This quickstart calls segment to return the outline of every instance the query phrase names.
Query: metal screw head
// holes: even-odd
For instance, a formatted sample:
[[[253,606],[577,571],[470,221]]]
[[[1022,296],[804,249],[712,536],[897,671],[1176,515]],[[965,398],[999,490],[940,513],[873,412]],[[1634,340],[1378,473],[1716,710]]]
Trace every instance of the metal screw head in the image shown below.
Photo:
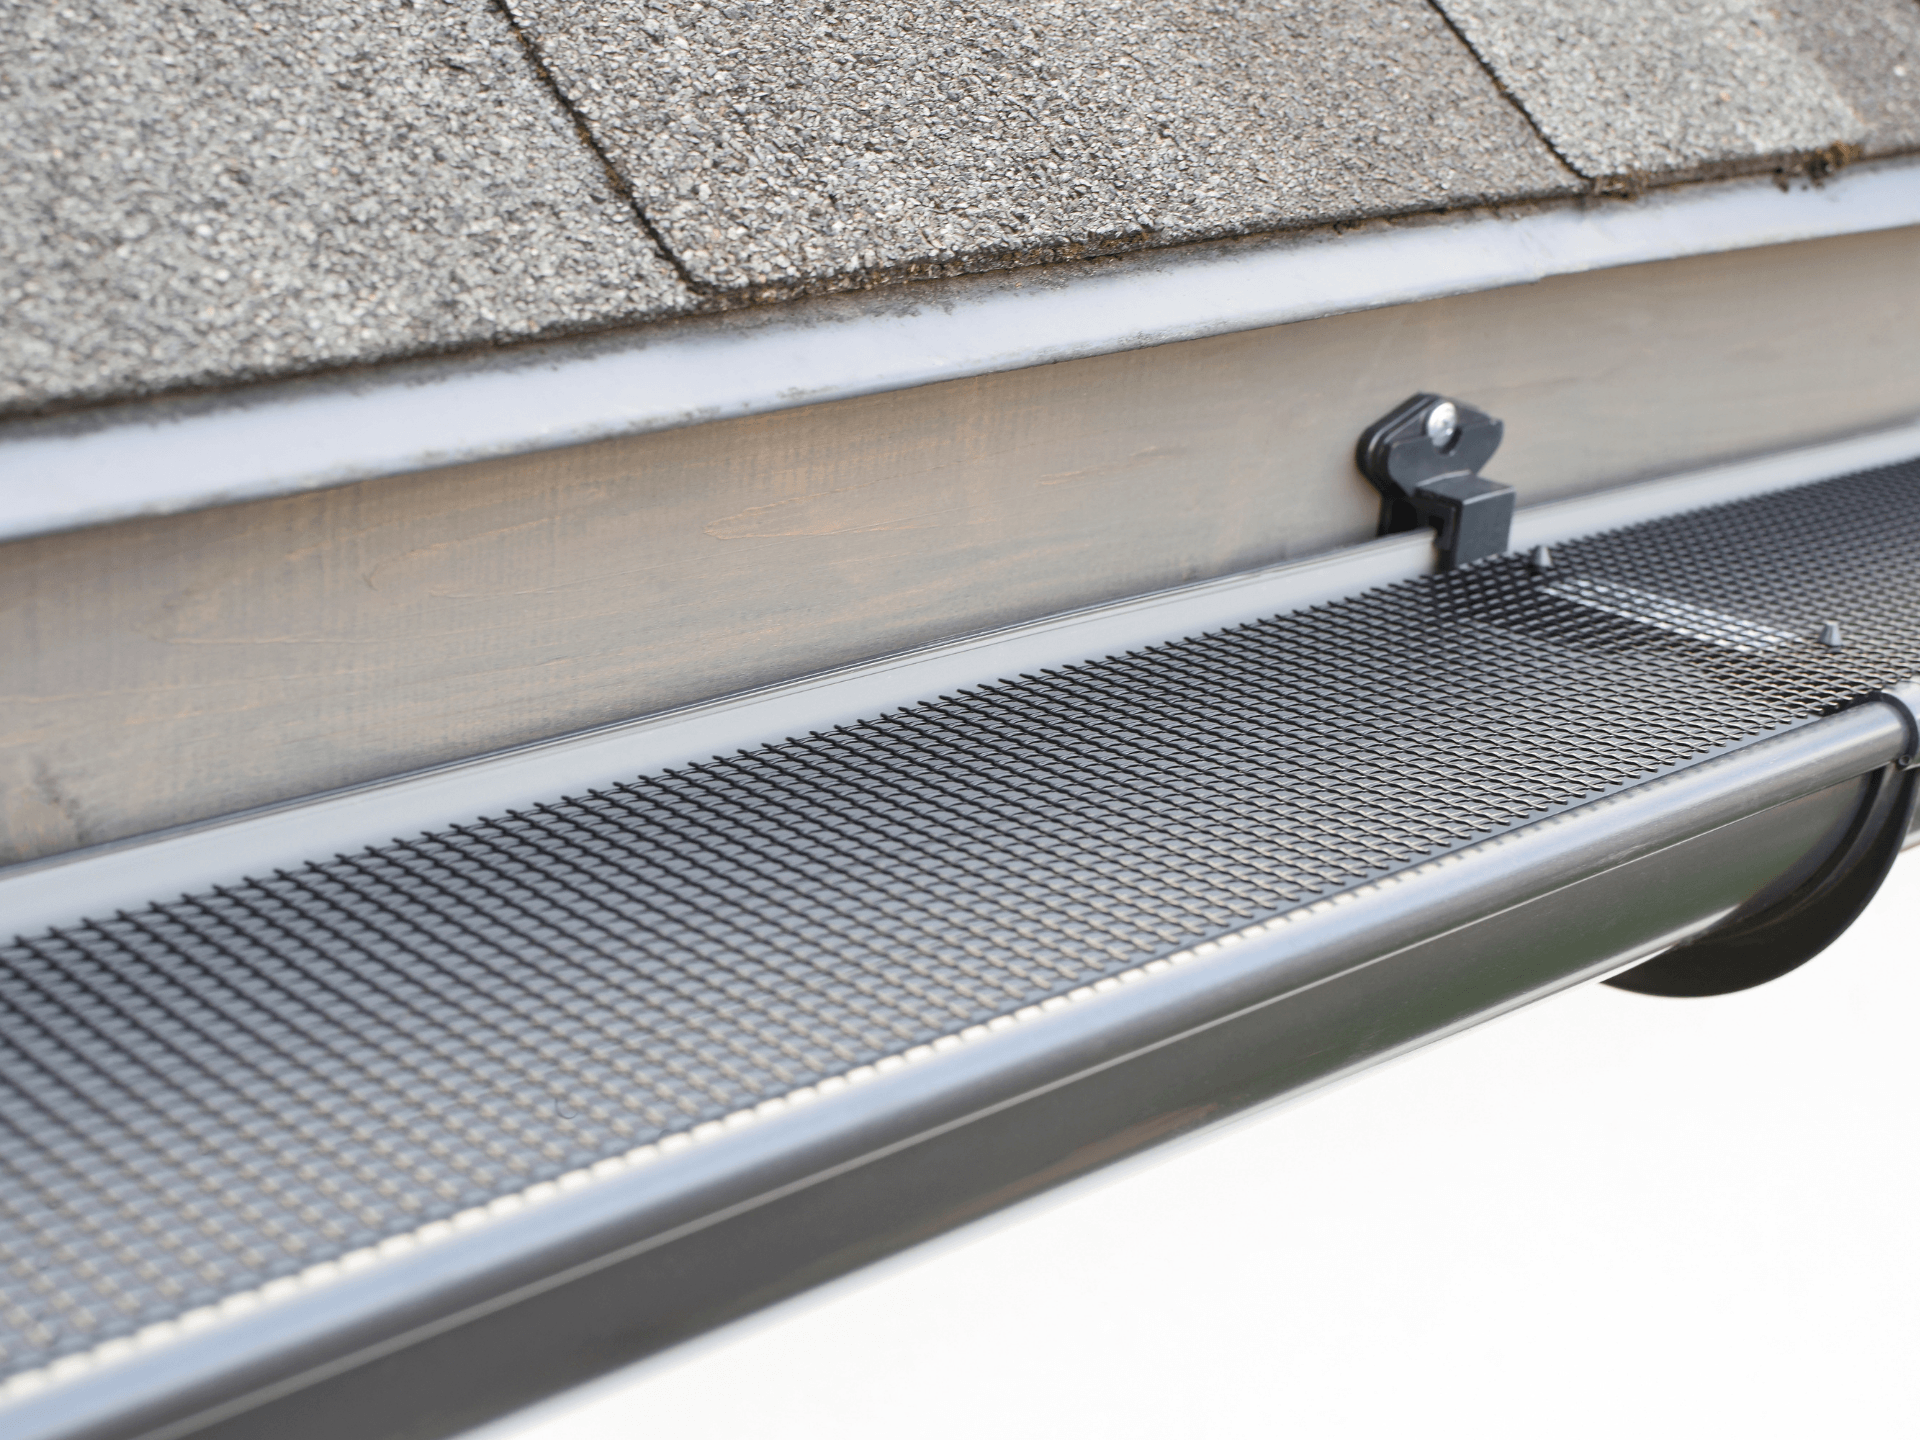
[[[1428,439],[1437,448],[1444,452],[1451,446],[1460,433],[1458,410],[1452,401],[1442,401],[1429,411],[1425,420],[1425,431]]]

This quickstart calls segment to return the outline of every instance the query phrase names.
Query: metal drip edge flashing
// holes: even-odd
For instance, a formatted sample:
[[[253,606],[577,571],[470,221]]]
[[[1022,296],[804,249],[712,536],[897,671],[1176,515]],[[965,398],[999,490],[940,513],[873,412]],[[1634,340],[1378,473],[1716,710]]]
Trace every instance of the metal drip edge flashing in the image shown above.
[[[1761,177],[1685,184],[1628,200],[1591,198],[1376,220],[1351,227],[1284,234],[754,307],[502,354],[393,364],[360,374],[274,382],[201,397],[144,401],[0,426],[0,540],[258,499],[1058,362],[1543,280],[1552,276],[1920,224],[1920,162],[1909,157],[1860,164],[1817,185]]]

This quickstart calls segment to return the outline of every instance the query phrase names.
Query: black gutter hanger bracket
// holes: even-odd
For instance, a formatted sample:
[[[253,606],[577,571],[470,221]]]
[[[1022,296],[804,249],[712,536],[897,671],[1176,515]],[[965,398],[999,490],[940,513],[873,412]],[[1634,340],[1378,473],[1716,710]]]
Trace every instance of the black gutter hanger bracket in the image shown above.
[[[1379,535],[1407,532],[1428,524],[1435,529],[1443,570],[1452,570],[1506,551],[1515,505],[1513,489],[1481,477],[1477,471],[1494,455],[1504,435],[1504,423],[1479,410],[1436,394],[1416,394],[1362,432],[1355,455],[1360,470],[1383,495]]]

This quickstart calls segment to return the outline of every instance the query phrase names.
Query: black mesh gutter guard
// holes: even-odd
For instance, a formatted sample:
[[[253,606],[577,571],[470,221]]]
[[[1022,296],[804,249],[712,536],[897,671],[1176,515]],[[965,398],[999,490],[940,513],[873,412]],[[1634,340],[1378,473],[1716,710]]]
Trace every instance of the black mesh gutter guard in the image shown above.
[[[1662,519],[1071,667],[1019,676],[846,725],[369,848],[23,934],[0,952],[0,1374],[11,1374],[0,1432],[10,1436],[446,1434],[1151,1144],[1641,958],[1804,888],[1915,750],[1911,704],[1874,698],[1920,674],[1920,466],[1908,463]]]

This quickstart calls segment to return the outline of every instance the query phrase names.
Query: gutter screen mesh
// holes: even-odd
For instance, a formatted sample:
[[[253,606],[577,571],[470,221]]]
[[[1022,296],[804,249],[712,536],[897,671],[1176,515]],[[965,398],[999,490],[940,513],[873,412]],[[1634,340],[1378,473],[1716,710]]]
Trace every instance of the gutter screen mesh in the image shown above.
[[[0,946],[0,1375],[36,1366],[798,1087],[1000,1015],[1818,715],[1920,671],[1920,466],[1907,464],[1563,544],[1540,574],[1518,556],[1102,661],[994,684],[841,728],[603,790]]]

